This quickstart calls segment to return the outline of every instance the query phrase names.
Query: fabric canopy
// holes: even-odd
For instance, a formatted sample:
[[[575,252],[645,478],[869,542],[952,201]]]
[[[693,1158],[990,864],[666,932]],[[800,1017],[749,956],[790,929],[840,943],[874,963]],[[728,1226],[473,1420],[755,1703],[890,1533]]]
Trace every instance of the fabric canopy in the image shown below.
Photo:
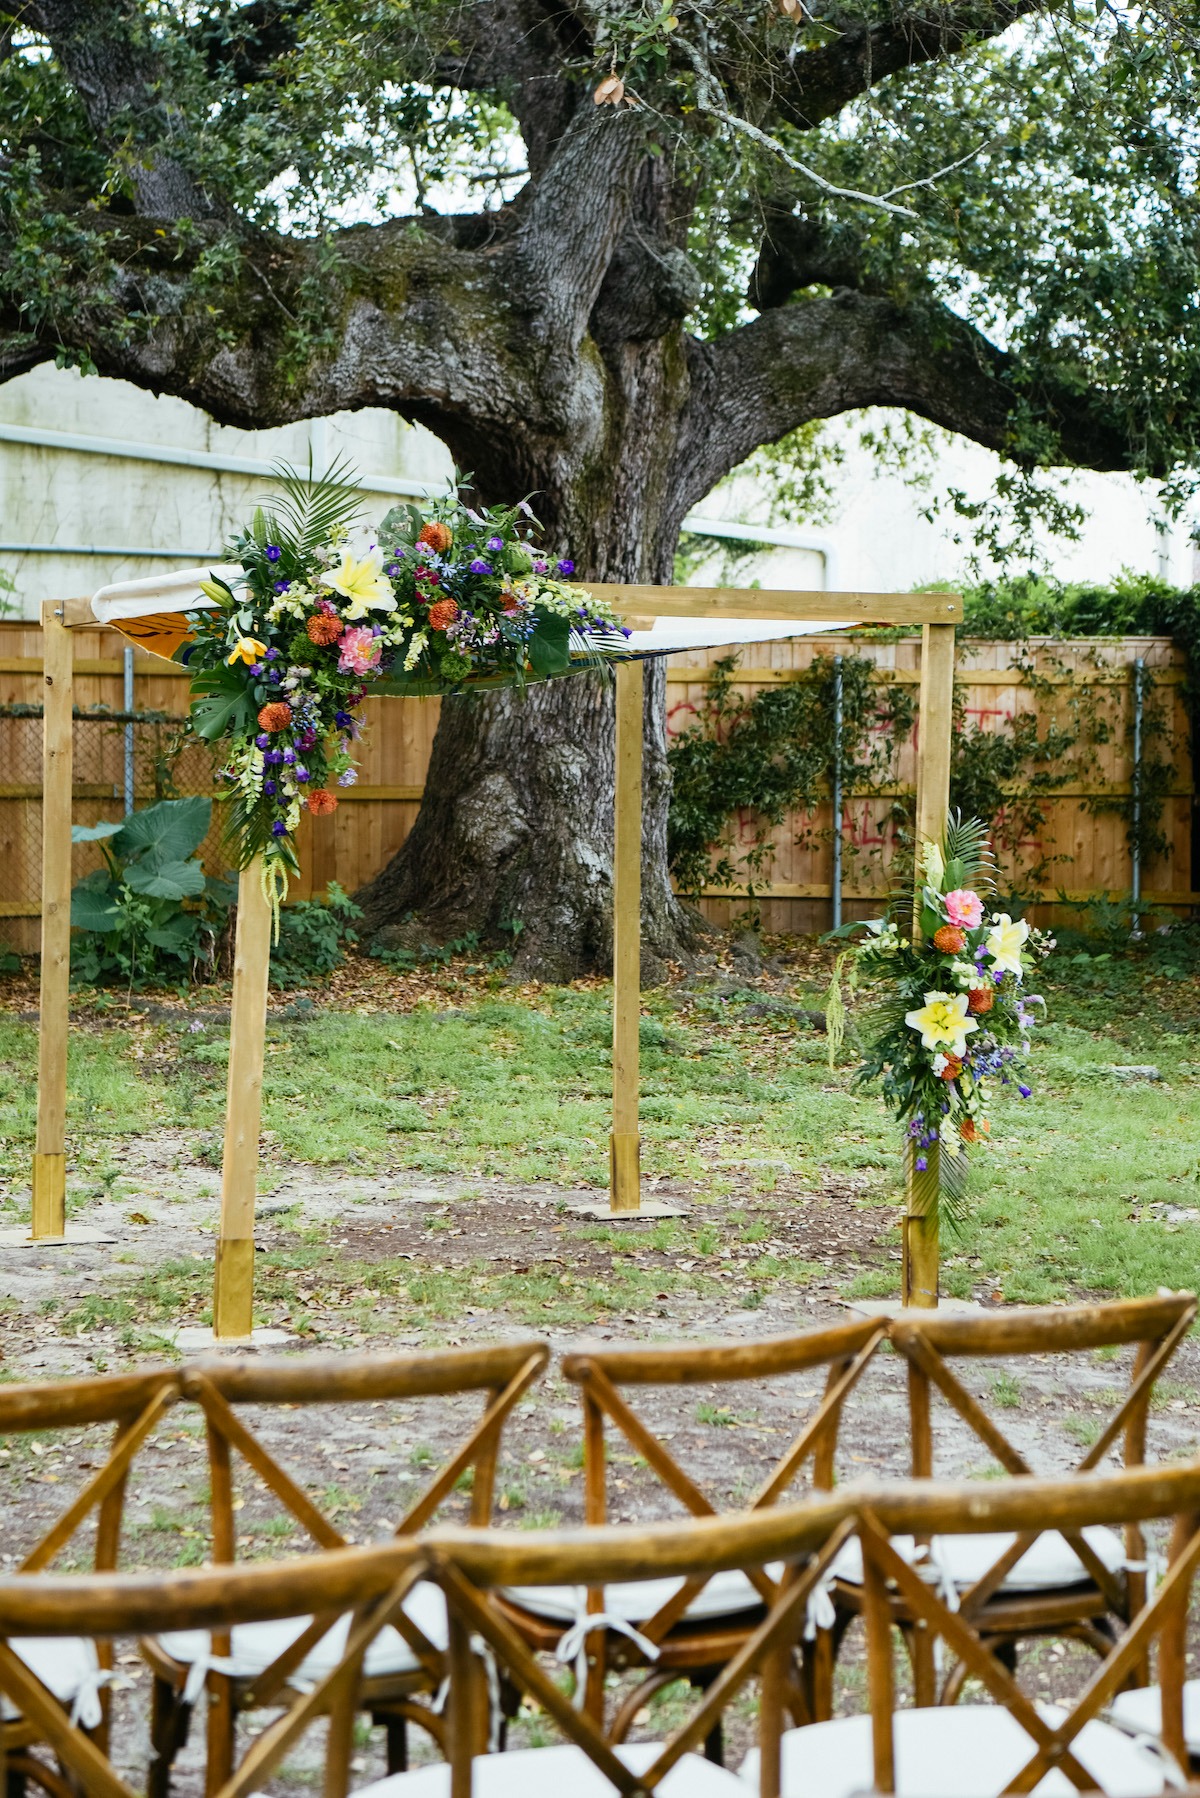
[[[214,608],[214,602],[202,593],[199,582],[214,576],[232,588],[245,574],[240,564],[216,564],[102,587],[92,597],[92,610],[98,622],[116,628],[127,640],[147,651],[169,660],[190,635],[185,612]],[[640,659],[684,651],[796,638],[854,628],[854,621],[839,622],[741,618],[696,619],[659,616],[650,629],[635,629],[625,642],[629,654]],[[646,608],[639,602],[639,615]]]

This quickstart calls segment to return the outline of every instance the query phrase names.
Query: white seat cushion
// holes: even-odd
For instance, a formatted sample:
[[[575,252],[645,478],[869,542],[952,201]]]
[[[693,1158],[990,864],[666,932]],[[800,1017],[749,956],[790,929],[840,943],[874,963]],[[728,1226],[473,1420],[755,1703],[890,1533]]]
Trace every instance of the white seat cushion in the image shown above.
[[[1006,1709],[985,1705],[938,1707],[898,1711],[893,1719],[897,1794],[914,1798],[996,1798],[1034,1754],[1034,1742]],[[855,1716],[788,1730],[782,1738],[781,1798],[844,1798],[873,1789],[872,1725],[868,1716]],[[1164,1765],[1154,1754],[1106,1723],[1088,1722],[1074,1740],[1075,1754],[1107,1798],[1148,1798],[1165,1790]],[[1046,1797],[1076,1791],[1062,1770],[1054,1769],[1033,1789]],[[745,1760],[739,1775],[755,1793],[759,1784],[759,1756],[757,1748]],[[1049,1723],[1059,1721],[1064,1713],[1044,1705],[1040,1711]]]
[[[167,1632],[157,1638],[160,1648],[171,1658],[189,1667],[210,1666],[235,1677],[251,1679],[265,1670],[313,1621],[309,1616],[236,1625],[231,1632],[231,1652],[227,1658],[212,1653],[210,1632],[199,1630]],[[445,1600],[440,1588],[423,1581],[416,1586],[405,1603],[405,1612],[436,1648],[444,1650],[449,1642]],[[420,1665],[405,1639],[389,1625],[371,1642],[364,1658],[364,1673],[369,1679],[413,1672]],[[350,1624],[349,1614],[339,1619],[310,1651],[291,1678],[297,1685],[313,1684],[336,1666],[344,1651]]]
[[[478,1757],[473,1764],[473,1798],[614,1798],[615,1789],[583,1751],[574,1745],[556,1745],[544,1748],[514,1751]],[[746,1798],[746,1787],[737,1775],[693,1754],[683,1756],[655,1789],[662,1798]],[[393,1775],[358,1791],[354,1798],[449,1798],[450,1768],[439,1762],[408,1773]],[[646,1770],[660,1751],[661,1745],[641,1743],[618,1746],[615,1753],[636,1774]]]
[[[98,1726],[102,1715],[98,1692],[106,1677],[100,1670],[95,1644],[91,1639],[72,1637],[10,1639],[8,1645],[60,1703],[70,1711],[76,1709],[79,1722],[89,1729]],[[21,1714],[6,1696],[0,1693],[0,1718],[10,1721]]]
[[[1058,1588],[1090,1581],[1091,1577],[1059,1531],[1048,1531],[1039,1536],[1007,1576],[1000,1590],[1025,1592]],[[989,1570],[1016,1538],[1010,1533],[985,1533],[970,1535],[949,1535],[935,1538],[930,1547],[930,1563],[940,1572],[944,1572],[960,1590],[971,1586]],[[1118,1535],[1103,1526],[1087,1526],[1079,1533],[1108,1571],[1115,1572],[1125,1564],[1125,1549]],[[832,1574],[848,1584],[862,1584],[861,1544],[856,1536],[846,1543],[833,1563]],[[891,1547],[904,1559],[911,1562],[916,1548],[911,1536],[892,1537]]]
[[[761,1606],[763,1601],[745,1573],[735,1569],[716,1573],[689,1605],[685,1616],[695,1621],[734,1615]],[[604,1587],[605,1612],[635,1626],[649,1621],[685,1582],[675,1577],[654,1580],[623,1582]],[[566,1585],[552,1586],[504,1588],[504,1597],[530,1613],[569,1626],[586,1615],[586,1588]],[[763,1569],[776,1582],[784,1575],[782,1563]]]
[[[1113,1723],[1132,1734],[1159,1738],[1162,1729],[1160,1688],[1153,1686],[1135,1689],[1118,1694],[1112,1702],[1109,1714]],[[1188,1680],[1183,1687],[1183,1720],[1185,1741],[1189,1754],[1200,1755],[1200,1680]]]

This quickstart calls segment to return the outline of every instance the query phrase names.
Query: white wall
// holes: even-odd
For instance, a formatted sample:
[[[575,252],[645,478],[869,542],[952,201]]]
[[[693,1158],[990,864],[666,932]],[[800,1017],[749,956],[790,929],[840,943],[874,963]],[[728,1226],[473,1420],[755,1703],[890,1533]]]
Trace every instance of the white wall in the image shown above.
[[[311,441],[318,466],[346,452],[370,492],[373,477],[393,489],[441,488],[451,472],[451,459],[437,438],[383,410],[369,410],[259,433],[220,427],[186,402],[144,393],[126,383],[43,367],[0,387],[0,567],[17,579],[19,611],[32,616],[43,598],[88,594],[100,585],[173,566],[171,556],[130,555],[131,550],[174,552],[173,564],[212,557],[264,490],[266,471],[279,458],[304,467]],[[737,584],[904,592],[933,581],[965,579],[966,552],[953,542],[953,521],[921,517],[925,498],[896,475],[882,474],[849,425],[839,426],[846,459],[835,471],[837,516],[819,529],[771,527],[768,493],[744,474],[725,483],[696,510],[703,518],[756,525],[777,542],[737,566]],[[1063,578],[1104,581],[1124,567],[1162,574],[1181,585],[1198,578],[1187,525],[1156,532],[1153,490],[1122,476],[1071,476],[1073,490],[1090,514],[1079,544],[1045,543],[1052,569]],[[987,451],[949,439],[935,466],[933,490],[952,484],[985,497],[1000,465]],[[248,472],[131,458],[120,445],[262,465]],[[722,580],[725,556],[715,553],[692,576],[695,585]],[[378,489],[370,511],[380,515],[396,495]],[[90,447],[63,443],[71,436],[93,439]],[[54,445],[27,441],[30,434],[56,438]]]

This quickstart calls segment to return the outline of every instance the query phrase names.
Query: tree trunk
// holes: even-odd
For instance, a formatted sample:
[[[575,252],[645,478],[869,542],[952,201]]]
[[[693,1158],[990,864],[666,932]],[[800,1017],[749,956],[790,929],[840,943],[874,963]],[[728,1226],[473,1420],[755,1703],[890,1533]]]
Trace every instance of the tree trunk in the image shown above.
[[[611,968],[615,705],[608,675],[587,672],[530,688],[444,700],[418,816],[411,834],[391,862],[355,896],[365,912],[363,935],[415,947],[477,933],[483,942],[513,944],[517,974],[556,981]],[[690,384],[682,355],[660,342],[624,345],[618,360],[625,407],[601,424],[607,452],[579,466],[566,443],[508,442],[500,456],[476,438],[450,444],[460,465],[474,468],[482,497],[530,490],[548,542],[576,559],[577,578],[669,583],[685,499],[670,490],[666,473]],[[643,975],[649,982],[662,977],[667,960],[687,960],[699,924],[671,890],[665,853],[671,780],[666,755],[665,666],[655,660],[647,665],[643,781]]]

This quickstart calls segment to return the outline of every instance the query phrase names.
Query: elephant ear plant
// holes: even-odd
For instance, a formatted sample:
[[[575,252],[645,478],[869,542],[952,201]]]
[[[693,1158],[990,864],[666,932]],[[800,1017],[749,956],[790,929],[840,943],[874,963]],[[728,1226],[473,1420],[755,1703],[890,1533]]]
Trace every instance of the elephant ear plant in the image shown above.
[[[83,934],[74,941],[73,969],[86,982],[127,981],[129,985],[192,975],[198,963],[210,963],[233,894],[227,883],[207,878],[197,853],[212,824],[212,800],[195,796],[161,801],[121,821],[73,828],[74,842],[99,842],[105,865],[88,875],[72,892],[71,925]]]

